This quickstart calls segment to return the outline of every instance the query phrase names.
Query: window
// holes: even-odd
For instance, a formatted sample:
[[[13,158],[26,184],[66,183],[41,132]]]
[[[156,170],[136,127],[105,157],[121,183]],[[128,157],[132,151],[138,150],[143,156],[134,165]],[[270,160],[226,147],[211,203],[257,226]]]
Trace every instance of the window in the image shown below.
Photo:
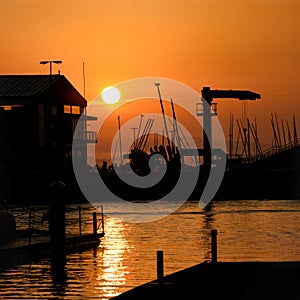
[[[72,113],[73,114],[80,114],[80,107],[78,106],[73,106],[71,107]]]
[[[71,113],[71,106],[69,105],[64,105],[64,113],[69,114]]]
[[[78,114],[82,113],[80,111],[80,106],[76,106],[64,105],[64,113],[67,114]]]

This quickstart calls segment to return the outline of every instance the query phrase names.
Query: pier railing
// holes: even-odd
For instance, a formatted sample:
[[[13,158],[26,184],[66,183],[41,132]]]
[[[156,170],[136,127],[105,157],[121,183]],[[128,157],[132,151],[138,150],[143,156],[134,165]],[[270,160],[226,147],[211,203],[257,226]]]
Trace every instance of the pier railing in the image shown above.
[[[93,207],[88,207],[77,205],[79,206],[72,206],[66,207],[65,214],[65,228],[66,236],[81,236],[87,234],[104,234],[104,219],[103,206],[101,206],[97,209]],[[19,238],[28,239],[28,244],[31,245],[33,237],[41,237],[50,238],[50,229],[49,225],[50,219],[50,206],[44,206],[42,207],[33,207],[13,210],[13,214],[16,222],[16,237]]]
[[[48,223],[45,222],[45,217],[49,211],[49,207],[32,207],[28,208],[24,208],[13,211],[14,216],[16,225],[16,238],[28,238],[28,244],[31,245],[32,236],[41,235],[47,236],[49,233]]]
[[[260,153],[249,157],[245,159],[245,163],[251,163],[267,158],[272,156],[286,151],[292,149],[299,147],[300,147],[300,138],[296,140],[288,143],[282,146],[273,146],[265,150]]]
[[[80,205],[74,208],[71,207],[66,210],[66,233],[72,234],[76,234],[80,235],[93,232],[95,234],[100,233],[104,233],[104,217],[103,208],[102,204],[99,208],[101,210],[98,213],[94,207],[84,207]]]

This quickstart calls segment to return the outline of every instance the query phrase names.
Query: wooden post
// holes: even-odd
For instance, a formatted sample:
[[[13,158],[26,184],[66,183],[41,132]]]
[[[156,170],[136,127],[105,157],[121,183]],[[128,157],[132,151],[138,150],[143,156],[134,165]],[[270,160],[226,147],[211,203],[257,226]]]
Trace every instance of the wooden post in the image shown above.
[[[30,247],[31,243],[31,211],[29,211],[29,215],[28,226],[28,235],[29,241],[28,239],[29,245]]]
[[[102,233],[104,233],[104,216],[103,209],[103,205],[101,205],[101,217],[102,229]]]
[[[93,234],[96,235],[97,235],[97,213],[95,212],[93,212]]]
[[[81,222],[82,224],[81,215],[81,208],[79,205],[79,212],[78,210],[79,216],[79,235],[81,236],[82,235]]]
[[[158,284],[162,284],[163,283],[164,271],[164,265],[163,256],[163,252],[162,250],[158,250],[157,253],[157,280]]]
[[[60,181],[54,181],[49,187],[49,193],[51,201],[50,211],[49,226],[50,231],[51,251],[51,260],[52,265],[61,267],[65,265],[66,259],[65,249],[66,239],[66,233],[65,228],[66,224],[65,213],[65,204],[64,200],[65,190],[65,184]]]
[[[212,263],[216,263],[217,261],[217,234],[218,234],[216,229],[212,229],[211,232],[211,259]]]

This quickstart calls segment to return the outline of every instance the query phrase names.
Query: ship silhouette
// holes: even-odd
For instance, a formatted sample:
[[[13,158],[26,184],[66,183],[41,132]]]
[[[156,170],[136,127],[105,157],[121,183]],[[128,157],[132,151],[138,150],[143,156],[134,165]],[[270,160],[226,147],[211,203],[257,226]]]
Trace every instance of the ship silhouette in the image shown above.
[[[259,94],[248,91],[220,90],[211,90],[208,86],[202,89],[202,95],[209,105],[201,111],[196,112],[197,116],[202,116],[204,125],[203,140],[203,149],[192,149],[173,142],[167,136],[164,140],[164,144],[157,145],[158,138],[149,138],[151,126],[147,123],[143,134],[132,146],[129,153],[124,156],[133,172],[140,176],[147,176],[152,172],[160,175],[160,168],[166,171],[160,182],[149,188],[139,188],[131,186],[120,179],[118,174],[125,171],[124,166],[112,166],[108,168],[106,162],[103,167],[96,166],[104,182],[113,193],[126,200],[145,200],[149,201],[160,199],[168,194],[176,185],[181,173],[191,171],[194,166],[184,165],[184,156],[198,157],[201,162],[197,183],[190,194],[189,199],[200,199],[205,188],[210,174],[218,164],[223,163],[226,167],[221,183],[215,192],[214,199],[226,200],[235,199],[300,199],[300,193],[299,183],[300,179],[300,141],[297,136],[297,129],[295,117],[293,116],[292,131],[287,121],[285,127],[282,119],[280,127],[276,114],[271,114],[271,122],[275,143],[263,151],[259,141],[257,125],[248,119],[241,120],[234,120],[234,115],[230,114],[229,152],[225,153],[220,149],[211,149],[209,141],[211,137],[211,118],[217,114],[216,103],[212,102],[214,98],[236,98],[240,100],[256,100],[261,98]],[[176,116],[173,104],[171,99],[173,115],[173,132],[175,136],[174,140],[180,140],[179,133],[176,122]],[[238,135],[235,140],[235,146],[233,133],[234,121],[238,129]],[[144,150],[148,140],[153,140],[157,142],[149,147],[149,151]],[[150,161],[157,153],[159,155],[152,169],[150,167]],[[158,89],[162,112],[162,117],[164,117],[163,103]],[[169,129],[164,127],[166,133]],[[182,146],[178,150],[178,144]]]

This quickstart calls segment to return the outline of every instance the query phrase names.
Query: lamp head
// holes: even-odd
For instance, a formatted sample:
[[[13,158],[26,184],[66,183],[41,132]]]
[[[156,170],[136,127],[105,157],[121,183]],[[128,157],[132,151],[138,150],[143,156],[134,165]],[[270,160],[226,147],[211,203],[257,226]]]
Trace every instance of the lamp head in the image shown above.
[[[50,60],[52,61],[48,60],[50,61],[40,61],[40,64],[43,64],[52,63],[52,62],[57,64],[61,64],[63,62],[60,60]]]

